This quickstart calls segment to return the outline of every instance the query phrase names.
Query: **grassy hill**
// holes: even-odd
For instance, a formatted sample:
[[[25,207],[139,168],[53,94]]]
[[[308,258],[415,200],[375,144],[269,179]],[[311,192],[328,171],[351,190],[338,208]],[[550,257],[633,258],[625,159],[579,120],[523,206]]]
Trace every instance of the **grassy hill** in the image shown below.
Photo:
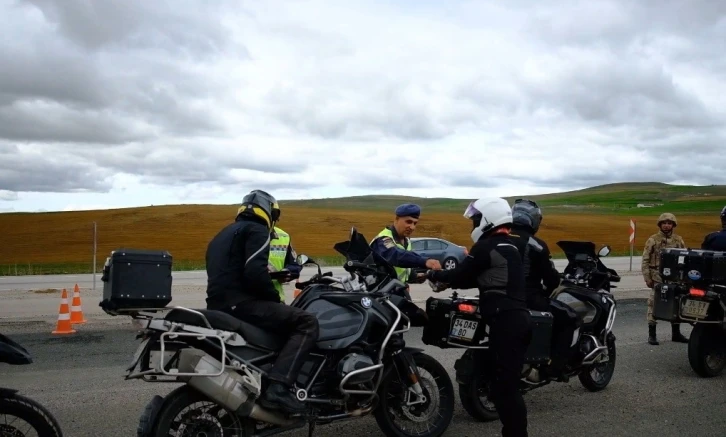
[[[694,186],[646,182],[647,183],[623,183],[603,185],[579,190],[551,194],[514,196],[506,198],[511,202],[520,197],[525,197],[536,201],[549,213],[587,213],[633,215],[650,215],[667,211],[675,213],[700,214],[712,214],[726,205],[726,185]],[[282,205],[310,208],[368,210],[383,210],[390,211],[403,202],[414,202],[420,204],[426,211],[437,212],[462,212],[471,199],[442,198],[423,198],[404,196],[382,195],[368,195],[337,198],[280,201]],[[638,207],[638,204],[651,205],[651,207]]]
[[[111,250],[126,247],[170,250],[177,269],[203,268],[204,253],[209,239],[223,226],[231,221],[237,209],[237,205],[169,205],[105,210],[40,213],[0,213],[0,229],[4,230],[0,250],[0,275],[85,272],[92,269],[93,221],[98,223],[98,270]],[[643,246],[646,238],[656,230],[655,222],[659,213],[666,210],[677,214],[679,221],[678,231],[690,246],[698,246],[706,233],[720,228],[718,213],[726,201],[726,186],[693,187],[652,183],[640,184],[629,183],[601,186],[575,191],[527,197],[537,200],[545,210],[545,218],[539,235],[550,243],[554,254],[558,255],[555,242],[562,239],[592,240],[597,244],[611,244],[615,255],[628,253],[629,217],[637,217],[636,254]],[[361,196],[335,199],[300,200],[281,202],[285,209],[280,226],[291,234],[296,251],[316,257],[334,257],[333,244],[346,238],[351,226],[355,226],[370,239],[392,220],[392,211],[400,202],[413,201],[422,205],[425,211],[415,236],[436,236],[470,248],[469,223],[460,216],[469,199],[426,199],[396,196]],[[637,203],[661,204],[651,208],[638,208]],[[329,262],[339,263],[339,259],[327,258]]]

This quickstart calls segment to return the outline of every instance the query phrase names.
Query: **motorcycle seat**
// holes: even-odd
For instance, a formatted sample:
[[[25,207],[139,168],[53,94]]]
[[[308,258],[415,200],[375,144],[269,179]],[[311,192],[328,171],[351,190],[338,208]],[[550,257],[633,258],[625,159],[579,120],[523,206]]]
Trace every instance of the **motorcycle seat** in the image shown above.
[[[247,322],[241,320],[231,315],[221,311],[202,309],[193,309],[204,315],[214,329],[235,332],[241,334],[248,343],[270,350],[277,351],[281,349],[285,343],[285,338],[277,334],[265,330]],[[196,314],[187,311],[174,309],[165,316],[165,320],[170,321],[198,326],[206,327],[204,321]]]

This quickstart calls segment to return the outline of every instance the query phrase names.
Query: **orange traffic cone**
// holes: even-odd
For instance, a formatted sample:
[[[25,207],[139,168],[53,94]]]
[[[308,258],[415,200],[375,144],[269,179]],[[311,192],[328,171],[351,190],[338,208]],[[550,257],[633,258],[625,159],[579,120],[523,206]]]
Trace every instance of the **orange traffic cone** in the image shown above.
[[[87,322],[83,314],[79,287],[76,283],[75,286],[71,305],[70,320],[71,324],[83,324]]]
[[[61,301],[59,311],[58,319],[56,329],[51,334],[72,334],[76,332],[72,327],[70,321],[70,316],[68,303],[67,292],[65,287],[62,292]]]

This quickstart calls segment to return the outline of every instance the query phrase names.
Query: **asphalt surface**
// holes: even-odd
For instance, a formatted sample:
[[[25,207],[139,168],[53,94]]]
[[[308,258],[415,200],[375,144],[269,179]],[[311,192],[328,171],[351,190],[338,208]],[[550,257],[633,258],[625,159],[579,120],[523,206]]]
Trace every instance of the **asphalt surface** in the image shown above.
[[[614,331],[617,337],[617,369],[611,384],[603,392],[591,393],[584,389],[577,379],[544,387],[528,393],[525,398],[528,407],[531,436],[684,436],[723,436],[726,429],[726,375],[709,380],[699,378],[690,370],[686,355],[687,345],[671,343],[667,325],[659,324],[661,345],[652,347],[645,342],[647,331],[644,321],[645,305],[642,299],[621,301]],[[31,350],[35,360],[31,366],[0,366],[0,385],[13,387],[45,405],[56,415],[67,436],[133,436],[142,410],[152,395],[169,393],[177,384],[159,384],[123,380],[124,369],[138,345],[128,319],[113,323],[93,322],[77,328],[78,334],[56,337],[49,335],[46,322],[4,322],[0,329]],[[476,423],[461,408],[457,395],[455,417],[445,436],[501,435],[499,422]],[[342,430],[349,436],[380,435],[373,418],[364,418],[318,427],[316,436],[339,436]],[[461,354],[421,345],[421,328],[414,328],[407,336],[408,345],[424,348],[452,373],[454,360]],[[284,435],[306,435],[305,428]],[[690,326],[683,333],[690,334]]]
[[[17,276],[0,276],[0,292],[18,289],[30,290],[67,286],[59,284],[78,284],[80,288],[92,289],[94,274],[77,274],[75,275],[39,275]],[[173,273],[173,281],[175,285],[206,285],[206,271],[180,271]],[[627,274],[630,267],[630,257],[613,257],[611,258],[603,258],[603,263],[610,268],[614,269],[622,274]],[[324,271],[332,270],[337,276],[345,273],[341,267],[323,267]],[[633,269],[636,274],[640,271],[640,257],[633,257]],[[566,265],[566,259],[555,259],[555,265],[561,272]],[[100,272],[95,275],[97,289],[102,287],[101,276]],[[314,273],[315,267],[308,264],[302,271],[310,274]]]
[[[108,316],[98,308],[102,285],[98,279],[96,292],[89,290],[91,275],[64,275],[59,276],[1,278],[0,285],[9,288],[0,293],[0,332],[11,337],[29,349],[36,361],[30,366],[0,366],[0,386],[15,388],[49,408],[59,420],[66,436],[135,436],[139,416],[147,402],[156,394],[165,395],[177,385],[123,380],[124,370],[138,344],[129,318]],[[617,337],[617,370],[611,383],[604,392],[591,393],[584,389],[576,378],[567,383],[555,383],[528,393],[525,398],[529,408],[530,436],[685,436],[726,436],[726,375],[711,379],[700,379],[690,368],[687,358],[687,345],[671,343],[668,324],[659,323],[660,346],[651,346],[646,343],[645,300],[647,293],[637,272],[628,273],[629,258],[607,259],[607,265],[620,271],[623,279],[615,293],[620,302],[614,330]],[[81,290],[83,311],[89,323],[75,326],[77,333],[65,336],[51,335],[56,322],[60,295],[57,289],[65,287],[70,293],[77,282]],[[173,305],[204,307],[204,275],[197,272],[174,272]],[[476,423],[461,408],[457,391],[455,417],[445,436],[500,435],[500,423]],[[349,436],[380,435],[375,421],[369,417],[318,427],[315,436],[339,436],[343,431]],[[421,328],[413,328],[406,338],[409,345],[423,348],[445,366],[453,377],[453,365],[460,352],[435,348],[421,344]],[[422,302],[433,293],[424,285],[414,285],[411,290],[414,301]],[[304,436],[308,430],[301,429],[283,434]],[[315,268],[305,268],[303,279],[314,273]],[[340,268],[325,268],[337,275],[345,274]],[[294,287],[289,284],[285,286],[289,299]],[[685,326],[683,332],[688,336],[691,327]]]

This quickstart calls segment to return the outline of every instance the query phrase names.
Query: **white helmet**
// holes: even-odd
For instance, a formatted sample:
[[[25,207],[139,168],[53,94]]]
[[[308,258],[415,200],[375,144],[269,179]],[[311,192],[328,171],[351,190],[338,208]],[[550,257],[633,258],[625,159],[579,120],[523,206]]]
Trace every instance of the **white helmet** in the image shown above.
[[[471,233],[471,237],[474,242],[477,242],[481,236],[498,226],[505,224],[511,224],[513,221],[511,207],[505,199],[494,197],[488,197],[479,199],[470,203],[464,213],[464,217],[473,220],[473,230]]]

